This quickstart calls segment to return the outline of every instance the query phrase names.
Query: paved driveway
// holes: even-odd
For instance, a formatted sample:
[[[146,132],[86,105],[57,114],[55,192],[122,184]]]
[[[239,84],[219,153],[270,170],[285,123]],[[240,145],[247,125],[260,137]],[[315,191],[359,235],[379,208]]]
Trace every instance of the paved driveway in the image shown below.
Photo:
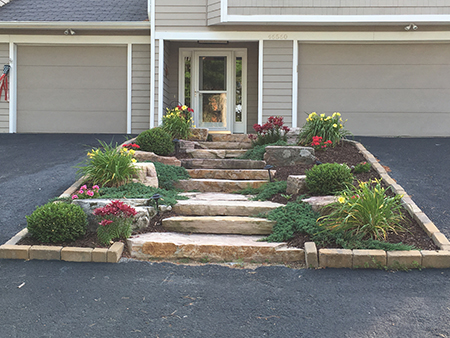
[[[133,261],[123,261],[118,264],[96,264],[61,262],[0,260],[0,337],[276,337],[450,337],[450,271],[441,269],[405,272],[389,272],[374,270],[296,270],[285,267],[262,267],[255,270],[235,269],[215,265],[191,266]],[[73,182],[75,170],[71,167],[81,160],[86,151],[82,144],[95,145],[97,137],[110,142],[112,136],[104,135],[0,135],[0,244],[26,224],[24,217],[49,198],[59,194]],[[449,195],[445,190],[448,182],[444,169],[448,167],[448,158],[442,167],[429,161],[443,156],[442,149],[448,153],[450,139],[442,139],[441,146],[432,147],[433,140],[363,139],[366,145],[383,163],[391,167],[393,177],[408,190],[415,188],[413,197],[426,212],[428,207],[433,212],[432,219],[439,225],[449,224],[445,206],[440,203],[425,203],[439,195],[436,201],[448,199]],[[425,171],[431,178],[423,178],[421,165],[416,163],[426,163]],[[422,182],[430,182],[427,189],[421,186]],[[429,144],[420,151],[423,142]],[[124,138],[115,136],[120,143]]]

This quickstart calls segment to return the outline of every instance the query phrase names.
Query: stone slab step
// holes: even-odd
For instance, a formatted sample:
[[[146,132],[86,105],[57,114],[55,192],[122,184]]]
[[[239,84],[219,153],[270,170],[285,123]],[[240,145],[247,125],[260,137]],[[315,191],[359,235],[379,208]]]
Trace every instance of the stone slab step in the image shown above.
[[[272,231],[273,225],[277,222],[268,220],[264,218],[233,216],[177,216],[164,219],[163,218],[162,225],[164,229],[172,232],[191,233],[220,234],[258,235],[269,235]]]
[[[217,179],[243,180],[269,180],[268,170],[259,169],[252,170],[248,169],[187,169],[188,172],[191,178]],[[272,175],[275,175],[275,170],[271,170]]]
[[[190,149],[185,152],[192,158],[205,159],[216,159],[235,158],[239,157],[245,154],[247,150],[225,149]]]
[[[191,179],[189,180],[181,180],[174,183],[174,187],[183,191],[189,191],[212,192],[226,192],[228,193],[237,191],[242,190],[249,187],[253,188],[257,188],[268,182],[265,180],[232,180],[210,179]]]
[[[191,216],[255,216],[263,213],[267,213],[275,209],[275,208],[283,206],[282,204],[270,202],[271,201],[235,201],[213,200],[208,201],[191,199],[189,200],[180,200],[177,204],[173,206],[172,210],[180,215]]]
[[[243,159],[183,159],[180,164],[187,169],[263,169],[267,163],[264,161],[255,161]]]
[[[242,142],[251,143],[251,140],[249,139],[247,134],[236,134],[216,133],[209,133],[208,138],[213,142]]]
[[[190,200],[207,201],[247,201],[249,200],[249,196],[239,194],[235,194],[215,192],[185,192],[180,194],[181,195],[189,197]]]
[[[200,145],[209,149],[248,149],[252,148],[252,144],[249,142],[213,142],[207,141],[205,142],[198,142]]]
[[[166,259],[170,260],[185,259],[207,262],[221,262],[241,260],[246,262],[293,263],[293,262],[304,263],[305,259],[304,250],[297,248],[289,248],[283,243],[277,243],[259,242],[262,236],[218,235],[199,234],[161,233],[155,233],[150,233],[133,236],[127,240],[130,250],[132,258],[143,259]]]

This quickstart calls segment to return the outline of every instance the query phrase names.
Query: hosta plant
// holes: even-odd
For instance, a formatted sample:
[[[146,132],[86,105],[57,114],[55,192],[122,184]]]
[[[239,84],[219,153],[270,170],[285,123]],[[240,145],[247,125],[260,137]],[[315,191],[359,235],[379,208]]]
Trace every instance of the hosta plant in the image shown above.
[[[317,113],[313,112],[307,117],[306,122],[301,131],[299,135],[299,144],[304,146],[310,145],[313,141],[313,137],[322,137],[323,140],[330,140],[333,146],[338,143],[346,136],[351,135],[351,133],[344,128],[344,122],[341,117],[341,114],[337,112],[333,113],[330,117],[323,114],[318,115]]]
[[[99,226],[97,230],[97,235],[100,242],[105,245],[110,244],[115,239],[125,239],[131,236],[132,230],[131,226],[133,221],[133,218],[137,213],[135,209],[116,199],[104,207],[95,209],[93,214],[97,216],[99,222]]]
[[[357,187],[348,188],[342,192],[337,201],[329,206],[330,213],[318,219],[319,224],[325,229],[333,231],[340,231],[344,232],[347,238],[352,238],[358,240],[363,240],[370,239],[381,240],[386,239],[389,232],[397,233],[405,230],[401,225],[403,217],[401,211],[401,205],[400,201],[403,196],[397,195],[391,197],[386,194],[386,189],[382,187],[380,180],[375,180],[371,182],[359,182]]]

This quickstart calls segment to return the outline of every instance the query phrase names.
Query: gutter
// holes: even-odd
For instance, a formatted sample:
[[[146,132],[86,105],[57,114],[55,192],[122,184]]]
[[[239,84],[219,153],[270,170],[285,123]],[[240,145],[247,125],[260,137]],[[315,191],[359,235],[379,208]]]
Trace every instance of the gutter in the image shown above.
[[[63,21],[50,21],[52,22],[47,21],[37,22],[10,21],[6,22],[0,22],[0,29],[8,28],[21,29],[43,29],[47,28],[56,29],[65,29],[69,27],[71,28],[84,29],[104,29],[125,30],[148,29],[150,25],[150,21],[145,21],[129,22],[119,21],[117,22],[113,21],[91,22]]]

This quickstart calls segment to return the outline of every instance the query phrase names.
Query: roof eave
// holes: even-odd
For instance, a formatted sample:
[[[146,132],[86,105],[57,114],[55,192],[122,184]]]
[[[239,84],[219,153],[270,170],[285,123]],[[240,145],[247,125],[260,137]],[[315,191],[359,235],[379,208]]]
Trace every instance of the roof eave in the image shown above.
[[[0,29],[4,28],[25,29],[58,29],[67,28],[90,29],[99,29],[130,30],[149,29],[150,25],[150,21],[138,21],[134,22],[128,21],[113,21],[91,22],[69,21],[35,21],[31,22],[25,21],[0,21]]]

